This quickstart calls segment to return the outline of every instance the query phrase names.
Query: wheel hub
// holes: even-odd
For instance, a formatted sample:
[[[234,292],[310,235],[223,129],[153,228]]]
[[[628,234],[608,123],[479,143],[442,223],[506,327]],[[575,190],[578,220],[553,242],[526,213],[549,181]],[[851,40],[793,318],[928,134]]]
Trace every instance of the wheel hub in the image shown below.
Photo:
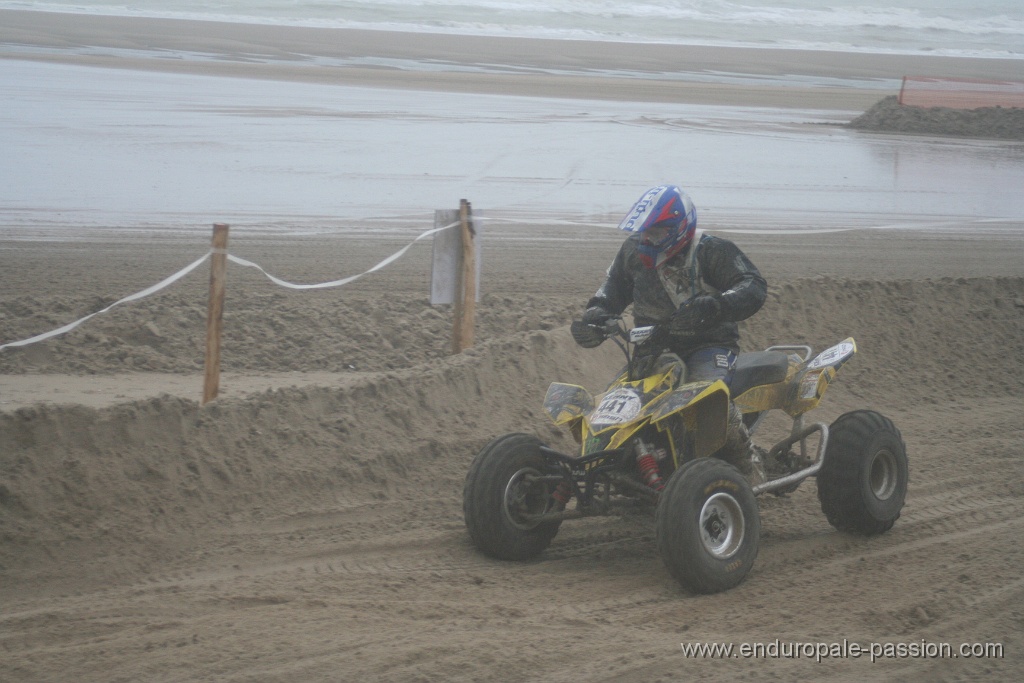
[[[728,493],[717,493],[706,500],[700,512],[701,541],[707,552],[717,559],[726,559],[736,554],[741,546],[744,538],[746,524],[744,515],[738,501]]]
[[[519,470],[510,477],[505,489],[502,508],[505,516],[512,525],[521,530],[529,530],[535,528],[540,522],[523,519],[523,515],[537,515],[545,513],[548,503],[549,493],[544,485],[532,478],[541,476],[540,472],[533,468],[528,467]]]
[[[892,452],[886,448],[877,452],[871,462],[869,472],[869,484],[874,495],[881,500],[885,500],[892,496],[896,489],[898,478],[898,470],[896,458]]]

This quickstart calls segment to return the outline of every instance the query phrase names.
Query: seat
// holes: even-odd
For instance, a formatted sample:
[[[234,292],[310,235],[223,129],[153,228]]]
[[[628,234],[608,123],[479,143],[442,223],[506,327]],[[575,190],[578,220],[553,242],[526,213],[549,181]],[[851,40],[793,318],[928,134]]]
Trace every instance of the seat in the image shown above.
[[[781,382],[786,378],[789,366],[789,359],[785,353],[778,351],[759,351],[739,354],[734,367],[734,371],[730,384],[730,392],[732,396],[738,396],[753,387]]]

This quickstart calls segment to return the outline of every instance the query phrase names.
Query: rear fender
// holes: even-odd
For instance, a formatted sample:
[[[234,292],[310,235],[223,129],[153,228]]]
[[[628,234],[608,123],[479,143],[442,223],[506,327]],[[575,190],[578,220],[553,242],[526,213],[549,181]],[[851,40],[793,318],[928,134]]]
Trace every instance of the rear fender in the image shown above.
[[[789,401],[785,407],[785,412],[791,416],[795,417],[809,411],[817,406],[830,383],[835,377],[838,371],[857,351],[855,340],[850,337],[823,351],[810,361],[793,379],[794,390]]]
[[[655,405],[650,416],[651,422],[663,430],[669,427],[665,421],[675,416],[682,420],[688,433],[693,435],[694,457],[703,457],[711,455],[725,444],[727,434],[729,406],[729,389],[723,381],[717,380],[713,382],[696,382],[682,385]]]

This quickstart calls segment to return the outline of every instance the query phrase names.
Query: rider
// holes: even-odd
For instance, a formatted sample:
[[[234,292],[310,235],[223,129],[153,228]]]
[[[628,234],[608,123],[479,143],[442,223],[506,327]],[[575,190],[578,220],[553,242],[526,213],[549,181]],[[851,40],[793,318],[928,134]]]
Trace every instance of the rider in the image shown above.
[[[685,361],[687,381],[724,379],[728,384],[739,349],[738,321],[754,316],[766,300],[767,284],[755,266],[736,245],[725,239],[698,232],[696,210],[689,196],[676,185],[652,187],[637,201],[618,227],[630,233],[608,270],[605,281],[588,302],[582,322],[598,326],[621,314],[631,303],[636,326],[667,324],[669,335],[666,347]],[[731,405],[729,437],[720,455],[746,472],[750,469],[749,450],[750,440],[738,411]],[[589,349],[601,343],[605,337],[592,328],[579,327],[574,334],[579,345]]]

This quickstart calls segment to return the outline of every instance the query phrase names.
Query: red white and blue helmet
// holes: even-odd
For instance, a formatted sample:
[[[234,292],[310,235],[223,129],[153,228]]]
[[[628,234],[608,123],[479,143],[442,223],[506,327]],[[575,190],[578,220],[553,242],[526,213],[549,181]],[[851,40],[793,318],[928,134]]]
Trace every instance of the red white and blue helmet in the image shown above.
[[[690,197],[676,185],[664,185],[649,189],[634,205],[618,227],[622,230],[642,235],[638,249],[642,262],[648,267],[653,268],[685,249],[691,242],[695,233],[697,224],[696,210]],[[666,235],[654,244],[644,239],[642,233],[653,227],[668,228]]]

